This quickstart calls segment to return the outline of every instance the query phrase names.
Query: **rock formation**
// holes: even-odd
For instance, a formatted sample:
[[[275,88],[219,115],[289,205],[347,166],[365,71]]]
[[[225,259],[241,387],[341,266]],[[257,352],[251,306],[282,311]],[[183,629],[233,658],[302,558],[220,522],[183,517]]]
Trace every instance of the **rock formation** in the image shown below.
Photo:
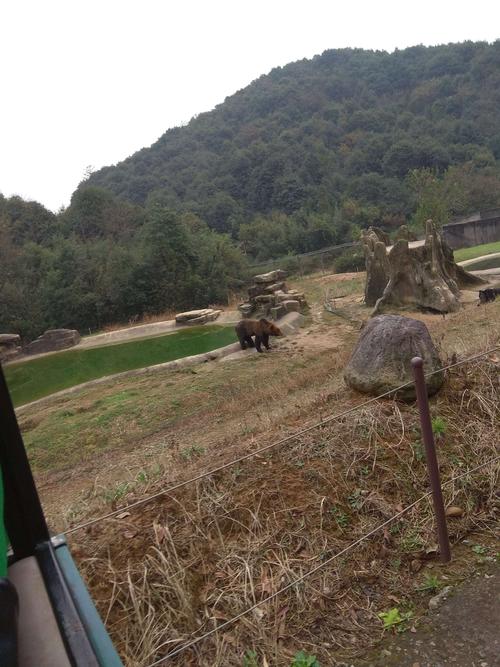
[[[63,329],[49,330],[27,345],[24,349],[24,353],[31,355],[61,350],[69,348],[78,344],[81,339],[80,335],[77,330]]]
[[[362,241],[365,257],[366,274],[365,293],[365,304],[369,306],[374,306],[379,298],[381,297],[389,280],[389,263],[386,246],[386,239],[380,236],[378,228],[370,227],[367,231],[363,232]]]
[[[257,313],[263,316],[271,317],[276,320],[289,312],[299,312],[308,306],[304,294],[294,289],[289,290],[284,280],[286,276],[285,272],[279,269],[267,273],[258,275],[254,277],[254,284],[248,290],[249,298],[247,302],[239,305],[238,310],[242,313],[243,317],[255,316]]]
[[[455,263],[452,249],[442,240],[442,245],[445,263],[445,268],[448,274],[454,279],[458,286],[462,289],[478,286],[486,284],[486,281],[479,277],[467,271],[461,266]]]
[[[399,239],[389,250],[385,246],[384,239],[376,228],[371,228],[363,234],[363,244],[367,274],[365,289],[365,303],[369,306],[375,305],[374,314],[380,313],[385,306],[400,307],[408,306],[443,313],[457,311],[460,306],[460,289],[480,284],[484,281],[469,273],[455,263],[452,250],[445,244],[431,220],[426,222],[426,235],[425,242],[413,243],[409,241],[410,235],[408,230],[401,228],[398,233]]]
[[[15,334],[0,334],[0,362],[4,362],[13,359],[21,353],[21,340],[19,335]]]
[[[209,308],[207,309],[203,309],[183,312],[175,315],[176,324],[183,324],[187,325],[202,324],[216,320],[218,318],[222,311]]]
[[[344,372],[344,379],[348,385],[359,391],[376,395],[389,391],[407,382],[413,381],[411,359],[419,355],[424,361],[424,369],[426,373],[436,370],[442,367],[440,358],[425,324],[417,320],[397,315],[379,315],[369,320],[362,332]],[[436,393],[442,385],[444,378],[442,373],[438,373],[426,379],[429,396]],[[415,398],[414,385],[398,391],[398,397],[404,400],[411,400]]]
[[[401,239],[409,241],[409,242],[417,240],[417,236],[405,225],[401,225],[396,232],[395,241],[401,240]]]

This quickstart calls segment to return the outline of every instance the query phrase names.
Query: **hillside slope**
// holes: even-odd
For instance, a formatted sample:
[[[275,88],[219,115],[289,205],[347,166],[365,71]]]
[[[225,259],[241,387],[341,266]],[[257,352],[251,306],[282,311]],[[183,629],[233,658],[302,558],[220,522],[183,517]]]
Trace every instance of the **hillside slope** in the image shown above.
[[[212,110],[193,118],[187,126],[169,130],[155,143],[113,167],[105,167],[91,176],[87,184],[105,187],[121,197],[142,205],[151,200],[161,201],[169,206],[198,213],[211,227],[237,235],[241,225],[260,215],[268,215],[274,210],[283,214],[342,211],[344,218],[360,224],[377,217],[388,225],[398,223],[415,208],[414,192],[405,179],[410,169],[429,168],[442,172],[450,167],[468,164],[468,170],[481,171],[487,179],[495,172],[500,152],[500,40],[492,44],[470,42],[432,47],[417,46],[392,53],[354,49],[330,50],[310,60],[304,60],[274,69]],[[478,205],[489,205],[484,188],[478,201],[455,201],[455,212]]]
[[[390,232],[405,221],[421,234],[423,221],[432,216],[439,226],[452,215],[500,205],[500,43],[469,43],[432,47],[414,47],[390,54],[351,49],[335,50],[273,70],[211,111],[194,118],[187,126],[167,131],[152,147],[143,149],[118,165],[95,172],[78,186],[67,209],[55,215],[36,203],[0,196],[0,331],[18,333],[30,340],[49,328],[70,327],[86,332],[147,315],[227,303],[232,293],[240,289],[247,276],[247,263],[312,251],[356,238],[360,229],[375,223]],[[360,267],[351,257],[341,258],[334,268],[350,271]]]
[[[236,615],[322,563],[322,570],[199,645],[169,661],[171,665],[215,667],[257,664],[290,667],[293,655],[301,649],[317,656],[321,666],[342,663],[358,665],[383,635],[382,615],[399,608],[402,622],[398,630],[408,630],[424,619],[430,597],[439,589],[480,571],[498,552],[498,464],[463,475],[498,455],[499,409],[498,352],[449,370],[443,389],[431,401],[432,416],[441,426],[438,449],[446,505],[462,507],[464,515],[448,523],[454,551],[452,564],[442,565],[436,558],[432,504],[424,502],[334,562],[327,560],[425,494],[428,483],[416,404],[398,402],[391,397],[362,406],[367,398],[345,387],[343,370],[369,310],[361,304],[363,277],[320,275],[305,278],[301,284],[312,307],[306,330],[275,342],[272,352],[151,377],[116,379],[59,400],[23,410],[20,423],[45,510],[55,533],[117,509],[119,515],[68,535],[72,552],[127,667],[145,666]],[[457,358],[458,362],[499,345],[500,301],[478,308],[472,302],[445,319],[428,314],[408,313],[426,323],[444,361]],[[127,505],[239,458],[235,465],[131,509]],[[353,316],[350,320],[324,312],[321,298],[325,290],[350,295],[339,299],[343,311]],[[257,662],[242,660],[254,650]],[[255,450],[282,441],[265,452]],[[300,432],[318,422],[321,428]],[[326,420],[358,407],[330,422]]]

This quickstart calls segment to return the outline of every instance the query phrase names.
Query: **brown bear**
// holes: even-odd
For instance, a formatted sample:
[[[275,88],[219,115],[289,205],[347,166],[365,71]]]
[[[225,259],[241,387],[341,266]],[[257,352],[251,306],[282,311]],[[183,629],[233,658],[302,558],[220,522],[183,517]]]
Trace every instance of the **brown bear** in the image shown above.
[[[263,318],[259,320],[243,319],[236,325],[235,330],[239,340],[242,349],[255,346],[258,352],[262,352],[261,346],[262,342],[267,349],[270,350],[269,340],[269,336],[283,336],[282,331],[274,324]],[[255,335],[255,345],[252,338]]]
[[[486,303],[495,301],[496,297],[500,295],[500,288],[489,288],[484,290],[479,290],[479,301],[478,305]]]

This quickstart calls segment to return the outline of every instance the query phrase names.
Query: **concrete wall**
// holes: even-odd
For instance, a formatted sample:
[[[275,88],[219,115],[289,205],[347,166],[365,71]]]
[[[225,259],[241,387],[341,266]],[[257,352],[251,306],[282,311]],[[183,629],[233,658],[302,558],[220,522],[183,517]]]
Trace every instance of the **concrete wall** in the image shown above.
[[[490,211],[479,212],[463,218],[455,220],[448,224],[443,226],[442,230],[444,239],[449,246],[453,249],[465,248],[487,243],[500,241],[500,209],[488,210]]]

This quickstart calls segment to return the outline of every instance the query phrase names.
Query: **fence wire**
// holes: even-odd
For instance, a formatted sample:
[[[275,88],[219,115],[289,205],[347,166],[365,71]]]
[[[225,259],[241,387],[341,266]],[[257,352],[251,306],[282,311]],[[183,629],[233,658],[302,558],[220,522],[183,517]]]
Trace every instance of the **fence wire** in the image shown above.
[[[87,521],[64,531],[63,534],[68,535],[84,529],[101,522],[112,518],[126,511],[130,511],[146,504],[157,498],[167,495],[178,489],[229,468],[253,457],[261,454],[336,420],[393,394],[414,384],[413,379],[399,386],[356,405],[339,413],[331,415],[307,427],[238,458],[169,487],[123,507]],[[453,363],[439,369],[424,374],[427,378],[481,358],[500,350],[500,345],[483,352]]]
[[[329,558],[269,596],[249,607],[237,615],[218,626],[178,648],[152,663],[147,667],[157,667],[167,661],[179,654],[203,641],[214,634],[230,626],[243,617],[247,615],[260,606],[269,602],[302,582],[327,566],[341,556],[350,551],[355,547],[385,527],[405,514],[425,499],[432,495],[432,491],[430,491],[420,497],[408,506],[350,544]],[[494,463],[500,460],[500,456],[498,456],[452,478],[440,486],[445,487],[478,470]],[[157,651],[171,642],[165,642],[156,649]]]

